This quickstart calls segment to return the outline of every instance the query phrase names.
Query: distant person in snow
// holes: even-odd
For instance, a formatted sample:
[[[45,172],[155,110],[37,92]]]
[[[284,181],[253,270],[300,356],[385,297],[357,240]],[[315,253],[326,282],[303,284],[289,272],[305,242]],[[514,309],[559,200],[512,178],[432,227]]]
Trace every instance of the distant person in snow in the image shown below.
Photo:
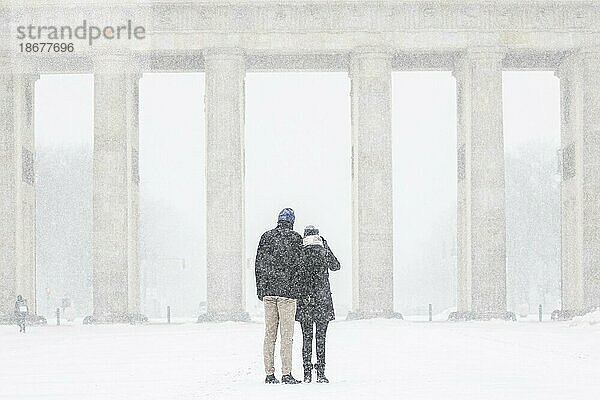
[[[260,240],[256,257],[255,269],[258,298],[263,301],[265,314],[264,360],[266,376],[265,383],[279,383],[274,374],[274,353],[278,327],[280,332],[281,340],[280,348],[282,364],[282,382],[288,384],[301,383],[292,376],[292,347],[295,321],[297,290],[294,283],[302,251],[302,237],[292,229],[295,219],[294,211],[290,208],[285,208],[279,213],[276,227],[264,233]]]
[[[330,383],[325,375],[325,350],[326,334],[329,322],[335,319],[335,316],[329,280],[329,270],[337,272],[340,268],[340,264],[323,237],[319,235],[319,230],[310,224],[304,229],[303,252],[300,267],[297,277],[297,284],[299,295],[296,316],[296,320],[300,322],[303,336],[303,350],[304,382],[309,383],[312,379],[312,353],[313,331],[316,343],[317,362],[314,366],[317,372],[317,383]]]
[[[25,333],[25,324],[28,313],[28,308],[26,300],[23,299],[21,295],[18,295],[17,299],[15,303],[15,316],[20,329],[20,332]]]

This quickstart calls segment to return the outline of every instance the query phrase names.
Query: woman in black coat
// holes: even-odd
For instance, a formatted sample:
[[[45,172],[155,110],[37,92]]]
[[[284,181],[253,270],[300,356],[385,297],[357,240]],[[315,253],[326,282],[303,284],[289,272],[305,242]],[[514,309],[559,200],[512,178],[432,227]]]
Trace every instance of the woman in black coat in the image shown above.
[[[306,226],[304,233],[302,257],[297,276],[297,288],[299,295],[297,305],[296,320],[300,322],[303,335],[303,349],[304,381],[308,383],[312,381],[312,354],[313,326],[315,331],[317,362],[314,366],[317,371],[317,382],[328,383],[324,373],[325,367],[325,345],[328,323],[335,319],[332,297],[329,280],[329,270],[336,271],[340,269],[340,264],[328,245],[325,239],[319,236],[319,231],[313,226]]]

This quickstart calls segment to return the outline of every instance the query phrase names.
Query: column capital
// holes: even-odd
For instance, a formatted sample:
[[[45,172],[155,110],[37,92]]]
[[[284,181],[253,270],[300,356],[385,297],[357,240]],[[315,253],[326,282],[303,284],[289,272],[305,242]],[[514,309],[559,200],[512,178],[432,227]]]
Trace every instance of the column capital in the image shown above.
[[[581,64],[585,71],[595,71],[596,75],[600,70],[600,47],[586,47],[579,50],[579,59],[581,60]]]
[[[35,61],[30,60],[23,57],[16,57],[13,61],[13,74],[14,74],[20,77],[24,80],[31,83],[35,83],[40,77]]]
[[[22,79],[22,81],[33,84],[41,77],[39,73],[25,71],[20,73],[17,69],[10,69],[8,70],[4,70],[0,72],[0,76],[8,74],[12,79]],[[0,66],[1,68],[1,63]]]
[[[507,49],[502,47],[496,46],[472,46],[466,48],[463,54],[464,59],[475,61],[482,60],[502,61],[506,55]]]
[[[226,59],[235,60],[245,60],[245,53],[243,49],[238,47],[210,47],[202,50],[202,54],[205,60],[211,60],[215,59],[220,60]]]
[[[40,78],[40,74],[38,73],[34,73],[29,72],[21,74],[24,79],[33,84]]]
[[[580,64],[581,60],[581,53],[577,50],[573,50],[565,53],[559,62],[554,74],[559,78],[564,78],[573,72],[573,68]]]
[[[506,56],[506,49],[501,47],[493,46],[475,46],[467,48],[459,55],[455,58],[452,73],[455,78],[461,78],[466,71],[466,68],[474,63],[501,64]]]
[[[0,48],[0,66],[5,65],[3,64],[11,63],[13,57],[13,53],[9,50]]]
[[[392,49],[382,46],[358,46],[353,49],[350,53],[351,59],[358,58],[366,58],[373,59],[371,58],[389,59],[390,61],[393,57],[393,53]]]
[[[38,69],[35,60],[30,59],[20,55],[15,55],[12,52],[0,50],[0,74],[25,75],[31,76],[31,78],[37,80],[39,77]]]
[[[349,56],[349,72],[350,78],[363,77],[371,77],[391,74],[393,54],[391,50],[381,47],[358,47],[353,49]]]
[[[582,57],[586,58],[593,57],[597,60],[600,55],[600,45],[589,45],[591,46],[586,46],[579,49],[578,52]]]
[[[564,53],[558,64],[554,74],[559,78],[563,78],[577,71],[577,68],[584,62],[600,63],[600,47],[584,47],[586,48],[573,49]]]
[[[16,69],[15,64],[15,57],[14,53],[6,49],[0,49],[0,76],[13,74]]]
[[[93,52],[92,58],[94,73],[123,74],[133,75],[140,77],[141,75],[141,64],[138,56],[134,52],[123,50],[98,50]]]

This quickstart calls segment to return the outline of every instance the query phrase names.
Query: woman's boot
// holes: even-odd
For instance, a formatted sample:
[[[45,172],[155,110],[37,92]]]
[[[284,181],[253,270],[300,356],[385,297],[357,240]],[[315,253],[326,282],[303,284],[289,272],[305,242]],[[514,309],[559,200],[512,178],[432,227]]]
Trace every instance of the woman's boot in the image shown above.
[[[325,370],[325,364],[323,363],[319,363],[315,365],[315,366],[317,373],[317,383],[329,383],[329,381],[326,377],[324,372]]]
[[[311,383],[312,379],[312,364],[308,364],[310,365],[304,365],[304,383]]]

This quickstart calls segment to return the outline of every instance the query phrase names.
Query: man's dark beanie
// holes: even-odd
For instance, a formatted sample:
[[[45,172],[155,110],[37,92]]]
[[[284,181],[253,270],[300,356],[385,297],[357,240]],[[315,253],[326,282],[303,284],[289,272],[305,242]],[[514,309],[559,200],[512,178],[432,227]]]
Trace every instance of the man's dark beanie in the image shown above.
[[[278,217],[278,221],[285,221],[294,224],[295,219],[295,215],[293,209],[289,208],[285,208],[279,213]]]

